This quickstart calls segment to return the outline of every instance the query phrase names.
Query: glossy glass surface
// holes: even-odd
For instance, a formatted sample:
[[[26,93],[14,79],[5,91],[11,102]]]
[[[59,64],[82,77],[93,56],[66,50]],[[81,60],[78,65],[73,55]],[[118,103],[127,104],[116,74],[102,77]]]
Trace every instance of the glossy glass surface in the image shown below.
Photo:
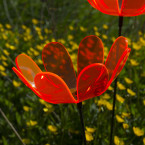
[[[18,55],[15,61],[16,63],[16,65],[18,69],[24,76],[27,80],[28,81],[33,85],[34,85],[34,78],[37,73],[42,72],[35,62],[28,56],[24,54],[19,54],[21,55]]]
[[[46,70],[46,71],[55,73],[56,74],[62,78],[66,83],[70,89],[76,87],[76,78],[72,62],[70,58],[69,54],[66,49],[63,45],[57,42],[52,42],[48,44],[44,47],[44,48],[42,52],[42,57],[44,66]]]
[[[110,15],[121,16],[135,16],[140,15],[145,13],[145,0],[137,0],[139,1],[135,0],[88,0],[89,3],[96,9],[102,12],[103,13]]]
[[[68,87],[64,81],[57,75],[53,73],[48,72],[44,72],[42,73],[38,73],[35,78],[34,80],[35,82],[36,89],[40,92],[43,97],[44,100],[48,102],[50,102],[55,104],[62,103],[75,103],[76,101],[72,95]]]
[[[77,97],[79,102],[81,102],[88,99],[93,98],[93,97],[101,95],[104,91],[108,82],[108,72],[105,66],[106,65],[104,65],[100,63],[94,63],[96,64],[92,64],[84,68],[80,73],[78,77],[77,86]]]
[[[90,35],[92,36],[88,36],[84,38],[81,42],[79,46],[78,53],[78,58],[77,62],[78,68],[78,74],[87,66],[94,63],[103,63],[104,61],[104,49],[103,44],[100,38],[94,35]]]

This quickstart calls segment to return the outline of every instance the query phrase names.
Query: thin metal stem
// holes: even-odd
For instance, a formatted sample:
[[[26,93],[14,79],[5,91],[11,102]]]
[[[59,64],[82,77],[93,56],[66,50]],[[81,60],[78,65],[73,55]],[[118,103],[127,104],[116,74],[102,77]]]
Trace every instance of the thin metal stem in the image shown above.
[[[110,145],[112,145],[113,141],[113,137],[114,125],[114,121],[115,111],[116,99],[117,85],[117,77],[115,80],[114,89],[113,102],[113,108],[112,113],[111,126],[110,140]],[[119,36],[121,36],[122,27],[123,23],[123,17],[121,16],[119,16]]]
[[[77,104],[78,110],[80,117],[81,124],[82,128],[82,134],[84,145],[86,145],[86,141],[85,130],[83,117],[82,108],[82,102],[78,103]]]
[[[21,137],[16,130],[12,124],[8,119],[5,114],[0,107],[0,112],[3,117],[12,129],[19,139],[23,145],[26,145],[23,141]]]

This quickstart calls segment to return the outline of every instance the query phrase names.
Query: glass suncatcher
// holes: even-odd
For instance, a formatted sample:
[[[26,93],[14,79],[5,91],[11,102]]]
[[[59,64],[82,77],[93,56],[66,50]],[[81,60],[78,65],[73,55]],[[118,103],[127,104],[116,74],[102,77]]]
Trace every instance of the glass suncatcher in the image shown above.
[[[16,62],[17,70],[14,66],[12,69],[17,75],[25,84],[27,86],[38,96],[42,99],[50,103],[56,104],[63,103],[75,103],[77,104],[82,126],[82,133],[85,145],[86,143],[83,118],[82,111],[82,101],[98,96],[105,92],[112,82],[119,74],[123,68],[126,62],[131,50],[128,46],[128,42],[126,38],[121,36],[116,39],[111,48],[106,61],[104,65],[104,49],[103,44],[100,38],[96,36],[92,35],[84,38],[79,45],[77,66],[78,70],[77,78],[69,54],[66,49],[63,45],[57,42],[51,42],[45,46],[42,52],[42,58],[44,66],[47,72],[42,72],[35,62],[28,56],[24,54],[17,55]]]

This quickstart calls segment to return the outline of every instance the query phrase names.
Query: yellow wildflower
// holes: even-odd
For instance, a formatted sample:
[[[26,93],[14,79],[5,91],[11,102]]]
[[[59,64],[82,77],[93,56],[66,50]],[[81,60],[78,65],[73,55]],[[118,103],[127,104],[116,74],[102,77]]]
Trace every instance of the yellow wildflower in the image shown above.
[[[105,105],[107,101],[103,99],[99,99],[101,100],[98,100],[97,104],[98,102],[98,106],[100,106]]]
[[[23,106],[23,110],[27,112],[30,110],[31,110],[31,108],[27,106]]]
[[[117,38],[113,37],[110,39],[114,42],[116,39]]]
[[[133,127],[134,134],[137,136],[143,136],[144,135],[144,131],[137,127]]]
[[[4,25],[0,24],[0,28],[4,27],[2,26]]]
[[[105,104],[108,110],[112,110],[113,109],[113,105],[109,102],[105,102],[107,103]]]
[[[137,43],[133,42],[132,45],[133,43],[133,49],[138,50],[139,50],[141,49],[141,45]]]
[[[38,20],[36,19],[32,19],[32,23],[36,25],[38,24]]]
[[[11,29],[12,28],[10,24],[7,24],[5,25],[7,29]]]
[[[120,90],[125,90],[126,89],[124,85],[118,82],[117,81],[117,85]]]
[[[57,131],[57,128],[53,125],[48,125],[48,127],[47,127],[49,131],[53,132],[54,133],[58,132]]]
[[[113,87],[111,86],[109,86],[108,90],[112,91],[113,89]]]
[[[10,53],[6,50],[3,50],[3,53],[8,56],[9,56]]]
[[[145,145],[145,138],[143,138],[143,144]]]
[[[5,67],[1,65],[0,66],[0,71],[5,71]]]
[[[56,42],[55,38],[53,38],[52,37],[51,42]]]
[[[73,26],[69,26],[69,28],[70,30],[74,30]]]
[[[123,127],[124,129],[128,129],[129,127],[130,126],[126,123],[123,123]]]
[[[3,54],[1,57],[2,60],[7,60],[7,59]]]
[[[25,30],[27,27],[24,25],[20,26],[23,27],[21,28]]]
[[[143,103],[145,106],[145,100],[144,98]]]
[[[47,143],[47,144],[44,145],[51,145]]]
[[[90,133],[94,133],[96,129],[94,128],[86,127],[86,131],[88,131]]]
[[[138,66],[139,64],[136,60],[132,59],[130,59],[130,62],[132,66]]]
[[[142,35],[142,32],[140,31],[137,32],[139,33],[137,34]]]
[[[108,39],[108,36],[104,34],[102,36],[103,39]]]
[[[85,131],[86,141],[92,141],[94,139],[92,135],[92,134],[87,131]]]
[[[38,64],[43,64],[43,62],[40,58],[37,60]]]
[[[41,28],[39,27],[35,27],[35,29],[37,32],[41,32]]]
[[[49,29],[45,28],[44,31],[46,34],[52,33],[52,30],[47,30]]]
[[[94,31],[98,31],[98,28],[95,26],[93,27]]]
[[[126,77],[124,79],[127,84],[132,84],[134,82],[132,80]]]
[[[6,76],[8,75],[4,72],[0,71],[0,73],[2,76]]]
[[[118,94],[116,94],[116,99],[121,103],[123,103],[125,99]]]
[[[37,121],[30,120],[30,121],[26,123],[28,127],[29,126],[33,126],[37,125]]]
[[[28,139],[24,138],[23,140],[22,138],[23,143],[28,144],[30,144],[30,139]]]
[[[127,91],[131,96],[135,96],[137,94],[130,89],[127,89]]]
[[[123,123],[124,121],[125,120],[118,115],[116,115],[116,119],[119,123]]]
[[[13,82],[12,82],[15,87],[19,87],[21,84],[21,82],[16,82],[18,81],[13,80]]]
[[[7,35],[3,34],[2,35],[3,39],[6,40],[8,39]]]
[[[74,39],[73,35],[68,35],[68,40],[70,40]]]
[[[108,25],[104,24],[103,27],[104,29],[108,29]]]
[[[65,44],[67,42],[63,39],[58,39],[58,43],[59,42],[63,44]]]
[[[123,118],[128,117],[129,118],[130,117],[130,113],[122,112],[122,116]]]
[[[100,97],[103,99],[107,99],[105,100],[110,99],[110,95],[106,93]]]
[[[86,32],[88,30],[82,26],[80,26],[80,30],[83,32]]]
[[[16,48],[16,47],[12,45],[11,44],[9,48],[12,50],[15,50]]]
[[[117,145],[124,145],[124,142],[123,141],[118,138],[120,137],[114,136],[114,144]]]
[[[95,32],[96,37],[97,36],[100,36],[100,33],[99,32]]]

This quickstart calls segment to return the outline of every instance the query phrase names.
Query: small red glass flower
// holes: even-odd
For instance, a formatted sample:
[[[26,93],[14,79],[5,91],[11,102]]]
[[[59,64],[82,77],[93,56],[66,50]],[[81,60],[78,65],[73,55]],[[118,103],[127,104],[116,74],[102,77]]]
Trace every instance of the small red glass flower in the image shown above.
[[[145,13],[145,0],[88,0],[89,3],[96,9],[102,12],[103,13],[111,15],[122,16],[135,16],[140,15],[144,13]]]
[[[127,39],[121,36],[117,38],[111,48],[106,61],[104,65],[104,55],[103,44],[100,38],[93,35],[84,38],[79,45],[77,66],[78,70],[77,78],[74,70],[72,62],[69,55],[67,51],[63,45],[57,42],[51,42],[45,46],[42,52],[42,57],[45,68],[47,72],[42,72],[33,60],[25,54],[21,54],[17,56],[16,60],[16,64],[18,71],[14,66],[12,69],[17,75],[34,93],[47,102],[56,104],[61,103],[78,103],[83,101],[100,95],[105,92],[112,82],[118,75],[124,66],[126,62],[131,50],[128,46]]]

